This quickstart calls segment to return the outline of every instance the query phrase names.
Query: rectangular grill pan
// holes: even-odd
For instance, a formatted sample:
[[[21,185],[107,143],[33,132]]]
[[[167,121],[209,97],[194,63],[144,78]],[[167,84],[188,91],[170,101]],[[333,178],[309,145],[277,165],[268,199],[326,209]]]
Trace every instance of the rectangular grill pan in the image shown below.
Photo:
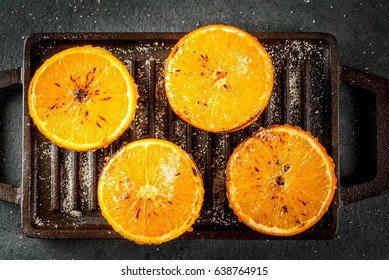
[[[184,234],[179,238],[256,239],[269,239],[276,238],[255,232],[239,222],[229,207],[225,192],[225,170],[227,161],[234,148],[261,126],[286,123],[299,126],[313,134],[326,149],[336,164],[336,172],[339,179],[339,152],[338,113],[339,69],[337,42],[330,34],[316,33],[253,33],[269,52],[275,69],[274,87],[270,102],[258,121],[241,131],[225,134],[207,133],[187,124],[174,114],[168,104],[164,90],[164,74],[165,61],[171,49],[185,33],[51,33],[47,34],[32,34],[25,41],[24,63],[23,68],[1,73],[8,80],[2,84],[23,83],[24,98],[23,172],[22,187],[16,188],[0,183],[0,198],[21,205],[22,230],[27,236],[53,238],[121,238],[107,223],[100,213],[96,192],[98,177],[108,157],[112,156],[123,144],[142,138],[163,138],[177,144],[191,154],[203,175],[205,186],[205,199],[200,216],[193,227],[193,231]],[[125,64],[137,83],[140,95],[135,119],[126,132],[117,140],[106,148],[91,152],[76,152],[59,148],[44,137],[35,126],[29,116],[27,101],[28,86],[35,71],[45,60],[58,52],[68,48],[87,44],[104,47],[111,52]],[[313,228],[287,239],[326,239],[335,237],[339,223],[339,208],[342,201],[350,202],[357,196],[352,192],[342,197],[339,186],[330,208],[321,220]],[[387,189],[381,188],[368,195],[374,195]]]

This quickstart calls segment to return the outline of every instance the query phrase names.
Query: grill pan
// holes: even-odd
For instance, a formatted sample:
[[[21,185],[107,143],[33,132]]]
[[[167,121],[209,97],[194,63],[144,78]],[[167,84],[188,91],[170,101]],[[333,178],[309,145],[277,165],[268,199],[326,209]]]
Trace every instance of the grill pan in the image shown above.
[[[372,181],[349,187],[338,187],[331,205],[324,217],[311,229],[286,239],[329,239],[336,235],[339,224],[339,210],[341,205],[381,194],[389,190],[389,174],[385,169],[389,148],[387,137],[389,115],[388,110],[388,80],[362,72],[339,66],[337,41],[333,36],[323,33],[253,33],[269,52],[275,69],[274,88],[269,104],[259,120],[243,130],[226,134],[207,133],[187,124],[174,114],[169,106],[165,95],[163,73],[166,59],[173,46],[185,33],[42,33],[29,35],[24,42],[24,67],[0,72],[0,88],[19,83],[23,85],[24,98],[23,123],[23,169],[22,184],[19,188],[0,182],[0,199],[20,205],[22,230],[27,236],[50,238],[121,238],[103,218],[99,209],[96,192],[98,177],[108,157],[112,156],[123,144],[139,139],[152,137],[167,139],[180,146],[192,155],[203,175],[205,186],[205,197],[202,211],[191,232],[187,232],[179,238],[230,239],[285,239],[284,237],[273,237],[253,231],[237,220],[229,206],[225,193],[225,170],[227,161],[234,148],[261,126],[286,123],[299,126],[313,134],[325,148],[336,164],[336,174],[339,179],[339,115],[338,110],[339,86],[344,83],[370,92],[376,97],[376,148],[376,173]],[[140,95],[135,120],[121,137],[106,148],[91,152],[76,152],[59,148],[44,137],[34,125],[29,115],[27,101],[27,94],[30,81],[35,71],[45,60],[63,49],[87,44],[103,47],[110,51],[126,65],[137,83]]]

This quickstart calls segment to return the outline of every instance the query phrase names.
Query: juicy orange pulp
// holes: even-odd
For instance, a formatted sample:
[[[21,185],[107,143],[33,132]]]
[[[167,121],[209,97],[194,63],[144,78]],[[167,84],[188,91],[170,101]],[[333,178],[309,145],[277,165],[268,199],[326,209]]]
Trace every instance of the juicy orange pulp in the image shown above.
[[[327,154],[323,146],[310,134],[297,127],[286,125],[278,125],[267,129],[263,128],[239,145],[229,159],[227,170],[227,194],[230,205],[239,219],[250,227],[260,232],[273,235],[287,236],[296,234],[306,230],[318,222],[328,209],[333,197],[336,186],[336,180],[333,161]]]
[[[151,139],[145,139],[132,142],[121,149],[108,162],[101,175],[98,186],[98,197],[101,210],[103,215],[116,231],[124,237],[141,244],[157,244],[174,239],[189,230],[199,215],[203,200],[204,190],[202,178],[200,173],[192,159],[186,152],[174,144],[165,140]]]
[[[29,86],[28,100],[30,113],[35,124],[44,135],[59,146],[78,151],[92,150],[106,146],[122,134],[134,118],[137,94],[136,86],[126,67],[118,59],[105,49],[98,47],[84,46],[67,49],[47,59],[34,75]]]
[[[165,75],[165,86],[168,100],[174,112],[191,125],[210,132],[228,132],[241,129],[256,120],[267,105],[271,94],[273,83],[273,66],[269,55],[257,39],[242,30],[235,27],[222,25],[211,25],[194,30],[182,38],[173,48],[167,60]]]

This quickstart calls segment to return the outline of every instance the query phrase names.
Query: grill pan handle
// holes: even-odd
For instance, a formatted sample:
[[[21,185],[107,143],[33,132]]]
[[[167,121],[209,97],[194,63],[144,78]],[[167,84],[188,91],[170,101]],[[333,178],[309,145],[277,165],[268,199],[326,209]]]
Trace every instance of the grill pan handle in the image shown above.
[[[340,69],[340,77],[341,83],[372,92],[376,98],[376,123],[377,131],[376,138],[377,150],[376,165],[377,167],[375,177],[370,181],[348,187],[341,187],[340,189],[341,199],[343,204],[347,204],[383,194],[389,191],[389,168],[388,168],[389,152],[389,80],[381,77],[357,70],[341,66]]]
[[[0,182],[0,200],[6,201],[15,204],[20,204],[20,192],[21,188],[20,187],[16,187],[5,183]],[[21,68],[17,68],[17,69],[6,70],[0,71],[0,89],[5,88],[6,88],[15,84],[20,84],[21,82]]]

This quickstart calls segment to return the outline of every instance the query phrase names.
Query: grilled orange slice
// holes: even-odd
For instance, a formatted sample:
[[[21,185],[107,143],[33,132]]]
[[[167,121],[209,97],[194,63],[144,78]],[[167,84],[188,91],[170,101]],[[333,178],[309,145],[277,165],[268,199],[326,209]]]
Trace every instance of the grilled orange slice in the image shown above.
[[[333,198],[337,180],[335,176],[334,164],[324,148],[311,134],[299,128],[286,125],[278,125],[265,129],[261,129],[237,147],[230,158],[227,167],[227,175],[226,182],[228,199],[231,207],[239,219],[253,229],[266,234],[281,236],[288,236],[297,234],[306,230],[318,222],[328,209]]]
[[[165,140],[153,139],[144,139],[129,143],[119,150],[109,161],[103,170],[98,183],[98,200],[103,215],[115,230],[124,237],[141,244],[158,244],[174,239],[189,230],[199,215],[203,200],[204,192],[203,180],[199,171],[191,157],[183,150],[174,144]]]
[[[167,60],[165,72],[165,88],[169,103],[174,112],[184,120],[195,127],[211,132],[220,133],[234,131],[245,127],[257,119],[268,103],[273,88],[273,68],[270,56],[256,38],[242,30],[235,27],[222,25],[211,25],[194,30],[179,40],[172,50]]]
[[[136,104],[137,92],[136,86],[126,67],[113,55],[108,51],[100,47],[84,46],[70,48],[56,54],[44,62],[35,73],[30,84],[28,94],[28,101],[30,114],[36,126],[47,138],[59,146],[69,149],[79,151],[93,150],[106,146],[120,136],[130,124],[134,117]]]

